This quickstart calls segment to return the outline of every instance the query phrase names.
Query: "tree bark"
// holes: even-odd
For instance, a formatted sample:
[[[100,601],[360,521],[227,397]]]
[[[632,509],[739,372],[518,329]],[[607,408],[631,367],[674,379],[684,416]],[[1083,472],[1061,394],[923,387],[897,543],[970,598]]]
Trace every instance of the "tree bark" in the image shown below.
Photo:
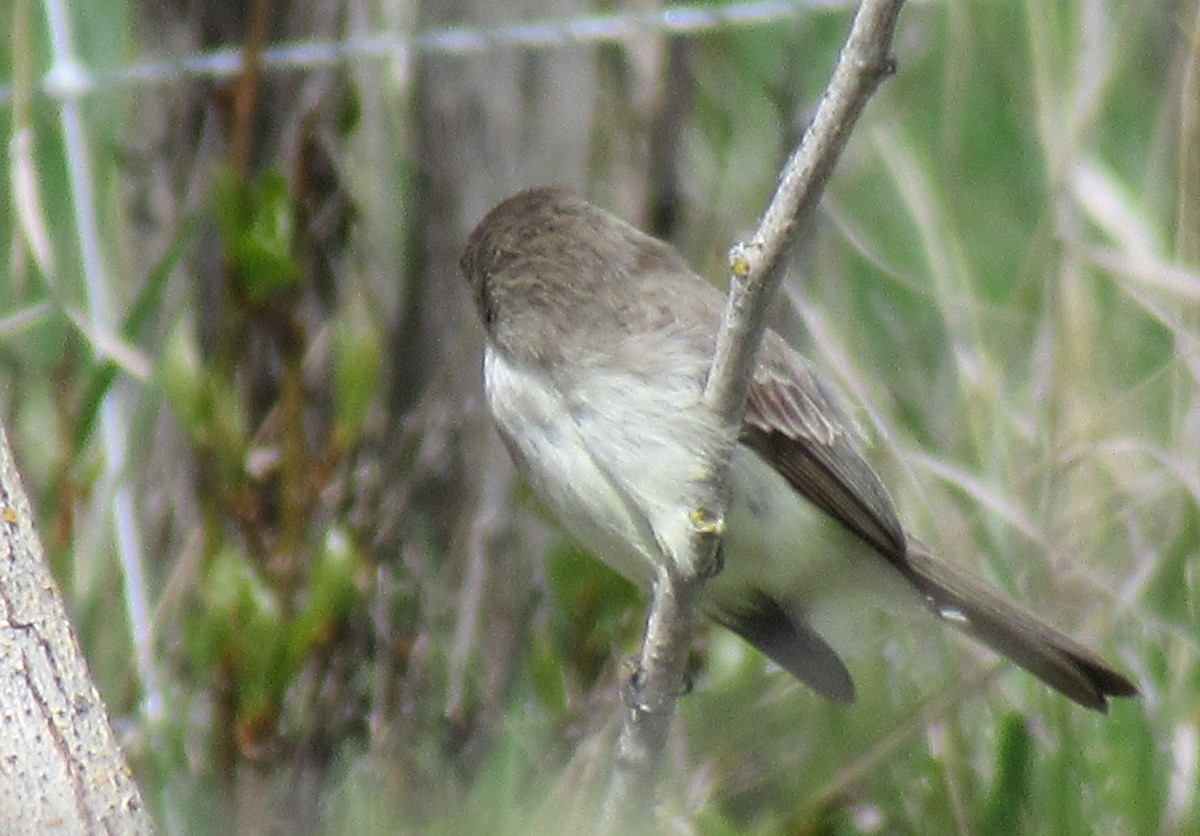
[[[7,834],[30,833],[152,833],[156,831],[109,723],[107,710],[95,688],[69,623],[58,587],[48,570],[6,437],[0,428],[0,648],[0,817],[0,830]]]

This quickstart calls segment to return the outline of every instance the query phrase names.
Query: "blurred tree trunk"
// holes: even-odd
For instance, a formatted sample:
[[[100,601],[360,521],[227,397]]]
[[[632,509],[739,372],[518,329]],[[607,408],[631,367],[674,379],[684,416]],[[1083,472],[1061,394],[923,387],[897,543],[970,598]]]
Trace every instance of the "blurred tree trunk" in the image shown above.
[[[95,687],[70,626],[58,588],[50,574],[4,431],[0,429],[0,647],[0,750],[0,818],[5,833],[154,833],[154,826],[111,729],[106,708]]]
[[[595,78],[593,49],[569,48],[547,51],[497,50],[470,56],[418,55],[413,106],[417,166],[411,250],[402,307],[392,335],[390,419],[397,429],[419,418],[423,448],[440,462],[439,473],[412,502],[418,506],[380,553],[411,554],[422,518],[438,532],[444,551],[427,559],[442,564],[438,572],[412,571],[428,581],[419,596],[427,623],[439,621],[439,609],[451,624],[445,694],[432,694],[441,714],[424,719],[450,723],[450,745],[469,772],[488,746],[525,644],[539,585],[536,534],[511,514],[513,471],[483,409],[481,399],[481,329],[457,265],[468,231],[492,205],[522,187],[555,182],[584,189],[589,155]],[[432,0],[419,5],[417,30],[456,24],[485,25],[582,13],[586,2],[538,0],[499,5],[486,0]],[[409,692],[421,692],[426,685],[409,682]]]

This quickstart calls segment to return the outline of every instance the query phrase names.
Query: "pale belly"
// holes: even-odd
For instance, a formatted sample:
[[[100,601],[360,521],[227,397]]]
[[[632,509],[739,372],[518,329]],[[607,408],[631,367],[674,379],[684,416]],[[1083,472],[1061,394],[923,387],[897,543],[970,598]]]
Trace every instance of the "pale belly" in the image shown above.
[[[490,350],[485,354],[485,378],[491,412],[520,470],[552,513],[584,546],[635,583],[648,590],[663,553],[686,549],[691,531],[688,521],[700,461],[691,447],[641,422],[624,421],[595,404],[572,403],[532,375]],[[924,609],[917,591],[877,552],[798,493],[754,451],[738,445],[732,459],[732,493],[724,542],[724,570],[706,586],[706,609],[735,609],[749,593],[764,593],[818,630],[838,651],[850,651],[862,642],[863,608],[916,613]],[[641,398],[640,403],[656,403],[664,424],[676,425],[680,411],[691,405],[660,391],[630,392],[627,380],[620,392],[596,393],[597,398]]]
[[[615,377],[570,400],[535,374],[513,364],[490,348],[485,354],[485,384],[491,411],[517,465],[546,505],[578,540],[625,576],[648,589],[663,553],[684,554],[690,537],[689,510],[694,506],[700,461],[693,447],[664,431],[670,415],[674,427],[679,414],[693,409],[699,393],[682,386],[675,392],[649,387],[635,376]],[[629,420],[628,411],[619,407],[633,399],[642,405],[650,420]]]

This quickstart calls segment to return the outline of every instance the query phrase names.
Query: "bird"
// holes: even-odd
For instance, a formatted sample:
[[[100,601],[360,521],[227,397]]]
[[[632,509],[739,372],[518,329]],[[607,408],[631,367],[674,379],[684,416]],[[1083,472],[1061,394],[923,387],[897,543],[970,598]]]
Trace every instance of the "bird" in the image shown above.
[[[692,270],[677,250],[563,188],[544,186],[521,191],[492,208],[469,234],[459,263],[484,327],[483,374],[487,408],[518,470],[568,531],[597,556],[646,591],[653,583],[656,567],[687,553],[707,462],[721,451],[730,456],[729,499],[721,543],[723,569],[705,584],[700,608],[824,698],[847,705],[856,701],[856,684],[842,657],[873,608],[905,613],[923,610],[985,644],[1081,706],[1106,713],[1110,698],[1137,696],[1136,684],[1091,650],[962,568],[936,556],[904,527],[882,479],[865,457],[865,439],[829,382],[777,333],[767,329],[751,379],[742,424],[734,430],[724,425],[702,401],[725,298]]]

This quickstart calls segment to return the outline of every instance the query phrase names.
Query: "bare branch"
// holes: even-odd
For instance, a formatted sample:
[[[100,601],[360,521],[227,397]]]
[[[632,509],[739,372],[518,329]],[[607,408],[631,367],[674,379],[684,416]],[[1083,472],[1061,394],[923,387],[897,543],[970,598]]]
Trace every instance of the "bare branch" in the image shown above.
[[[764,329],[766,311],[780,284],[782,256],[797,231],[810,222],[824,188],[858,118],[879,83],[895,70],[890,48],[902,0],[865,0],[855,19],[831,79],[810,125],[782,172],[779,184],[752,240],[736,245],[730,252],[731,279],[729,301],[717,343],[713,367],[705,394],[710,405],[732,426],[740,424],[752,371]]]
[[[782,257],[790,240],[810,221],[825,185],[859,116],[876,87],[895,69],[890,50],[902,0],[863,0],[833,74],[810,125],[783,170],[776,191],[752,239],[734,246],[730,254],[731,281],[728,301],[704,398],[728,427],[735,428],[741,424],[750,380],[764,331],[767,309],[780,284]],[[692,512],[695,528],[692,561],[663,561],[657,574],[639,667],[629,690],[633,696],[618,745],[613,781],[605,803],[604,822],[609,830],[651,826],[644,817],[653,803],[656,776],[673,715],[676,697],[682,688],[691,639],[694,610],[707,574],[719,567],[719,546],[725,518],[730,449],[721,461],[711,461],[707,503]]]

